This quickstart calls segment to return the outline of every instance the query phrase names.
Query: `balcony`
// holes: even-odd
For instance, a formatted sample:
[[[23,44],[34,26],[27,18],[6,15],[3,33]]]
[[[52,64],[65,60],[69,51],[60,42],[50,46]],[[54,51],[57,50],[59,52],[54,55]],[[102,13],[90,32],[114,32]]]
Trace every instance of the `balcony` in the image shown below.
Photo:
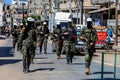
[[[112,3],[114,1],[110,0],[91,0],[91,4],[95,5],[99,4],[97,5],[101,4]]]
[[[23,17],[23,15],[21,14],[14,14],[14,18],[17,19],[22,19]]]
[[[14,8],[17,9],[23,9],[23,6],[21,5],[14,5]],[[29,7],[25,5],[24,4],[24,9],[27,9]]]

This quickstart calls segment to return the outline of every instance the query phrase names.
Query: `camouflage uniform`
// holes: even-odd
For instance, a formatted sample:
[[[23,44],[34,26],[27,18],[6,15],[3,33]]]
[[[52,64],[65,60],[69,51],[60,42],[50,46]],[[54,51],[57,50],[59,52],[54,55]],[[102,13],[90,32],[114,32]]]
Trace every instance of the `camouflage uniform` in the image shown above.
[[[13,49],[15,49],[15,46],[17,42],[19,34],[19,30],[17,28],[13,28],[11,32],[13,39]],[[17,48],[18,50],[18,47]]]
[[[36,39],[36,33],[34,27],[34,25],[33,20],[32,22],[28,22],[28,24],[26,28],[26,31],[25,32],[21,32],[19,39],[21,39],[22,43],[22,47],[21,51],[23,55],[23,72],[29,72],[29,69],[30,65],[34,58],[35,54]],[[31,19],[33,19],[32,17]],[[29,21],[29,18],[28,19]]]
[[[93,28],[88,29],[87,27],[85,28],[83,28],[80,34],[80,38],[84,41],[84,45],[85,57],[85,65],[86,69],[88,69],[86,73],[89,74],[90,70],[90,66],[93,54],[95,51],[95,42],[97,39],[97,37],[96,30]],[[92,46],[91,44],[92,42]]]
[[[72,26],[68,26],[68,29],[67,27],[64,33],[63,32],[64,40],[64,45],[63,45],[65,49],[66,56],[67,62],[67,64],[72,63],[73,53],[75,49],[76,36],[76,32],[73,26],[71,25]]]
[[[61,57],[61,53],[63,44],[62,33],[61,29],[56,28],[53,30],[54,42],[56,45],[56,47],[57,59],[60,59]]]
[[[46,49],[47,51],[47,43],[49,32],[49,30],[47,26],[42,26],[38,32],[39,32],[39,38],[37,38],[41,40],[39,40],[40,42],[40,54],[42,51],[42,47],[44,43],[44,54],[47,54]]]

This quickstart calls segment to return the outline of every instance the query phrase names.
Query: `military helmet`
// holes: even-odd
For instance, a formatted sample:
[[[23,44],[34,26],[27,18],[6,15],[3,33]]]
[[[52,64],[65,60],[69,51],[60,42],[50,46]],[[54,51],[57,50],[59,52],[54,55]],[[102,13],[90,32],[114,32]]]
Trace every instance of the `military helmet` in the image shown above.
[[[87,18],[87,22],[92,22],[92,18]]]
[[[56,22],[56,25],[60,25],[60,22]]]
[[[29,18],[28,16],[27,21],[32,22],[36,21],[35,20],[34,18],[30,17]]]
[[[47,23],[45,22],[43,22],[43,25],[47,25]]]
[[[71,23],[72,21],[73,20],[69,19],[68,22]]]

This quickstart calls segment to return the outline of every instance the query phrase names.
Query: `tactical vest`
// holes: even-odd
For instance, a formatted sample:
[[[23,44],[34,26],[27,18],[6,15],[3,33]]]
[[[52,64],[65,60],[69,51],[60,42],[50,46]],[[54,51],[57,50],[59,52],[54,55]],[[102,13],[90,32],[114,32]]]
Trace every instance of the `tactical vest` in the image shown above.
[[[65,32],[68,32],[69,34],[64,36],[65,40],[73,41],[72,35],[75,35],[75,29],[73,28],[68,28],[68,30],[67,28]]]
[[[83,33],[82,36],[83,34],[85,38],[89,40],[87,41],[94,42],[97,40],[96,35],[96,31],[93,27],[92,29],[85,28]]]

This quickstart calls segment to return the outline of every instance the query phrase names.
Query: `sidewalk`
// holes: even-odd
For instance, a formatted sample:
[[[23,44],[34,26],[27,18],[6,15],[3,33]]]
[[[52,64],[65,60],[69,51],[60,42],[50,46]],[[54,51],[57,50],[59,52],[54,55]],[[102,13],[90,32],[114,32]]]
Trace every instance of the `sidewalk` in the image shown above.
[[[101,64],[102,57],[102,53],[104,53],[104,64],[108,65],[109,66],[114,66],[115,56],[115,54],[117,54],[117,60],[116,58],[117,63],[116,61],[117,67],[120,67],[120,62],[119,64],[120,60],[120,57],[119,59],[120,55],[120,36],[118,39],[118,43],[117,47],[116,44],[114,44],[112,49],[114,50],[108,50],[108,51],[104,49],[96,49],[95,57],[93,57],[93,62],[96,62]],[[115,51],[116,49],[116,52]]]
[[[94,57],[93,60],[94,62],[101,63],[102,55],[102,51],[104,54],[104,62],[105,64],[110,66],[114,66],[114,62],[115,58],[114,60],[115,54],[116,52],[117,56],[117,61],[116,59],[117,63],[117,67],[120,67],[120,57],[119,59],[120,55],[120,37],[119,39],[117,47],[114,43],[113,48],[113,50],[109,50],[107,51],[103,49],[97,49],[95,55],[98,55]],[[117,50],[115,53],[115,48]]]
[[[6,40],[5,36],[1,35],[0,36],[0,46],[4,45],[6,42],[6,41],[5,38]]]

